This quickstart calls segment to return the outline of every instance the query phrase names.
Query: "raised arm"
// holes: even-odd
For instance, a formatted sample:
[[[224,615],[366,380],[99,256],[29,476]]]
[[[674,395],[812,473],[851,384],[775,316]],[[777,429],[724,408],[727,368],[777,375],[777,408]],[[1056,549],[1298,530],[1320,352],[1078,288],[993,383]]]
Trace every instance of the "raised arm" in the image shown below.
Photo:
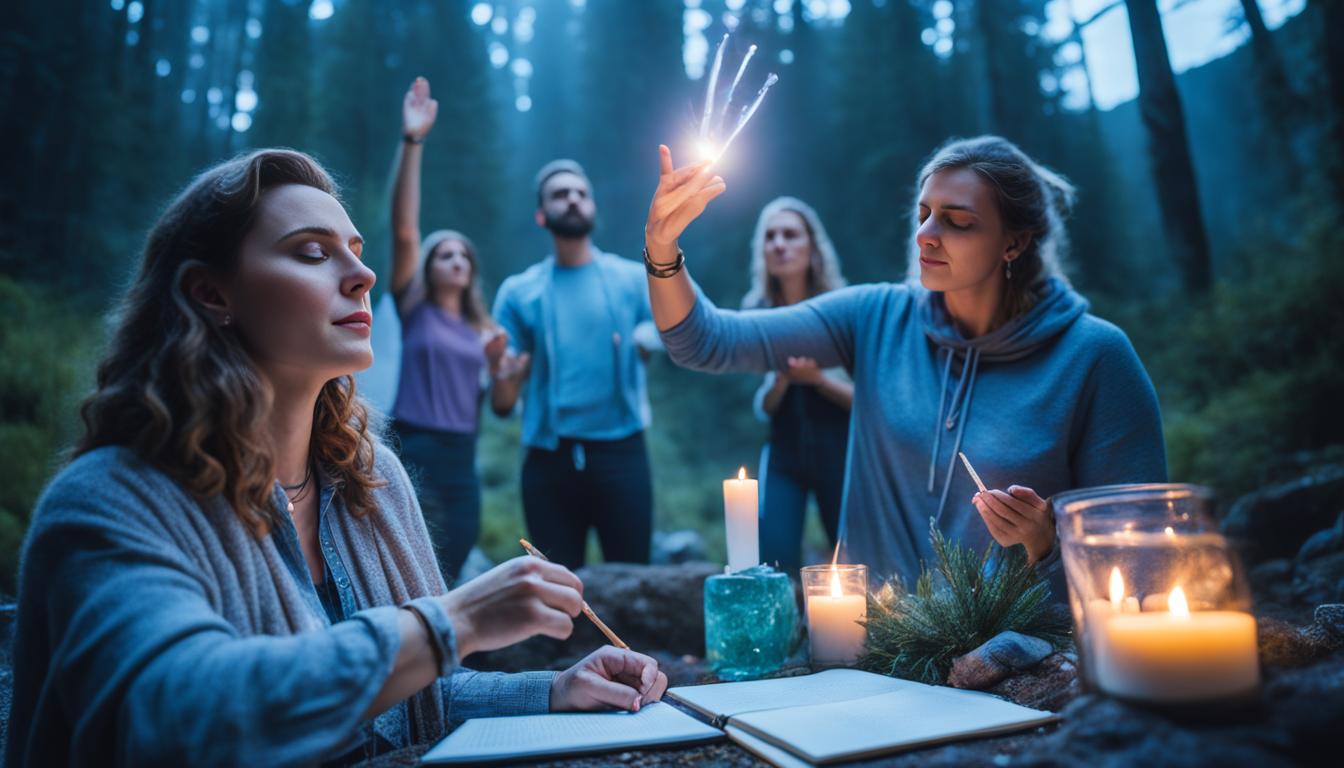
[[[803,303],[779,308],[736,312],[718,309],[698,291],[684,264],[675,273],[661,278],[650,273],[648,283],[652,313],[670,357],[680,365],[710,372],[785,370],[790,356],[810,358],[822,367],[853,366],[854,332],[862,318],[867,287],[833,291]],[[674,170],[669,148],[660,145],[660,178],[646,225],[648,260],[657,268],[675,268],[678,256],[677,240],[686,227],[704,211],[707,204],[725,190],[723,179],[713,175],[708,161]]]
[[[393,256],[391,291],[402,314],[417,304],[425,297],[425,289],[419,269],[421,172],[424,139],[433,126],[437,113],[437,101],[430,97],[430,85],[424,77],[417,77],[403,99],[402,139],[398,151],[392,205]]]
[[[674,171],[670,150],[666,145],[659,145],[660,175],[646,225],[646,247],[649,260],[656,265],[671,265],[676,262],[678,251],[677,240],[688,225],[704,211],[709,202],[727,189],[723,178],[713,174],[710,162],[706,160]],[[649,297],[654,320],[658,330],[665,331],[677,325],[688,316],[696,302],[696,291],[685,268],[668,278],[649,277]]]

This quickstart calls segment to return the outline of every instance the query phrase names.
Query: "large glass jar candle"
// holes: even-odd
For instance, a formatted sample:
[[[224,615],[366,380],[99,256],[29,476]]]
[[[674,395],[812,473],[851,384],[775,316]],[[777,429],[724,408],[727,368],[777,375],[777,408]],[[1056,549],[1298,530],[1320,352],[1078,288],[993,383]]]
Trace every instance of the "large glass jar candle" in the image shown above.
[[[1211,494],[1203,487],[1180,484],[1148,484],[1081,489],[1056,496],[1053,502],[1084,678],[1091,687],[1122,698],[1160,704],[1181,704],[1250,696],[1260,685],[1255,622],[1251,610],[1249,590],[1239,559],[1216,527],[1211,514]]]

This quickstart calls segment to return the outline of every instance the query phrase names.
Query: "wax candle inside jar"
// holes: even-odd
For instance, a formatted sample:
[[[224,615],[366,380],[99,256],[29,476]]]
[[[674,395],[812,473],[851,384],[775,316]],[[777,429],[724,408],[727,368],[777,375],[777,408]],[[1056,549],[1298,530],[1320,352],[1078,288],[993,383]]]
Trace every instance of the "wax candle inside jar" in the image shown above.
[[[829,587],[822,593],[808,592],[806,606],[811,657],[814,664],[837,664],[846,665],[854,663],[863,650],[867,629],[860,623],[866,616],[866,594],[845,594],[842,587],[838,568],[833,565],[830,570]]]
[[[760,562],[759,549],[758,484],[756,479],[747,479],[744,467],[739,470],[738,477],[724,480],[723,484],[727,550],[729,570],[735,572],[756,566]]]
[[[1168,596],[1168,611],[1113,614],[1102,618],[1096,645],[1096,680],[1099,687],[1115,696],[1156,702],[1198,701],[1249,693],[1259,685],[1259,674],[1255,619],[1251,614],[1239,611],[1190,611],[1183,590],[1177,585]]]

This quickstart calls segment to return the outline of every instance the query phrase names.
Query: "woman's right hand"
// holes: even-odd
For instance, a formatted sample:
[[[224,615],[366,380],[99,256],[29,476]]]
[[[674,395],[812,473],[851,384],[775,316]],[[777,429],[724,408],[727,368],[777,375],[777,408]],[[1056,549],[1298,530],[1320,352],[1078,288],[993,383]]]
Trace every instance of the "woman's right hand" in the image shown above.
[[[403,102],[403,135],[421,142],[432,128],[436,118],[438,105],[437,101],[430,96],[430,85],[424,77],[417,77],[405,95]]]
[[[573,630],[573,618],[581,612],[583,586],[579,579],[565,567],[530,556],[520,556],[504,563],[448,592],[443,598],[456,635],[459,657],[464,658],[474,652],[502,648],[539,634],[559,639],[566,639]]]
[[[652,201],[646,227],[646,244],[651,262],[658,264],[667,264],[676,261],[677,240],[687,226],[703,212],[710,201],[726,190],[726,185],[721,176],[713,175],[710,161],[706,160],[675,170],[669,148],[665,145],[659,145],[660,179]]]

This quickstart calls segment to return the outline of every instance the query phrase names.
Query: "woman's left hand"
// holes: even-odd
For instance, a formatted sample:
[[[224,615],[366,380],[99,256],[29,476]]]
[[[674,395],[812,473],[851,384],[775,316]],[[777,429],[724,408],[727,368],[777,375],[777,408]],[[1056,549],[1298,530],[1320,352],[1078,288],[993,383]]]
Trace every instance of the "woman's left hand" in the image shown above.
[[[821,383],[824,375],[814,359],[809,357],[797,357],[791,356],[787,358],[788,370],[788,377],[791,382],[809,386],[815,386]]]
[[[1033,489],[1013,484],[1006,491],[993,489],[975,494],[972,500],[991,534],[1000,545],[1006,547],[1018,544],[1024,545],[1031,563],[1038,562],[1050,553],[1054,545],[1055,531],[1053,516],[1048,502],[1040,497]]]
[[[492,374],[498,373],[499,363],[507,347],[509,339],[507,332],[500,328],[496,328],[493,333],[484,340],[484,352],[487,363]]]
[[[606,645],[598,649],[570,668],[560,673],[553,681],[550,693],[550,707],[552,711],[589,710],[616,708],[637,712],[642,705],[660,700],[668,685],[667,676],[659,670],[656,660],[643,654]]]

